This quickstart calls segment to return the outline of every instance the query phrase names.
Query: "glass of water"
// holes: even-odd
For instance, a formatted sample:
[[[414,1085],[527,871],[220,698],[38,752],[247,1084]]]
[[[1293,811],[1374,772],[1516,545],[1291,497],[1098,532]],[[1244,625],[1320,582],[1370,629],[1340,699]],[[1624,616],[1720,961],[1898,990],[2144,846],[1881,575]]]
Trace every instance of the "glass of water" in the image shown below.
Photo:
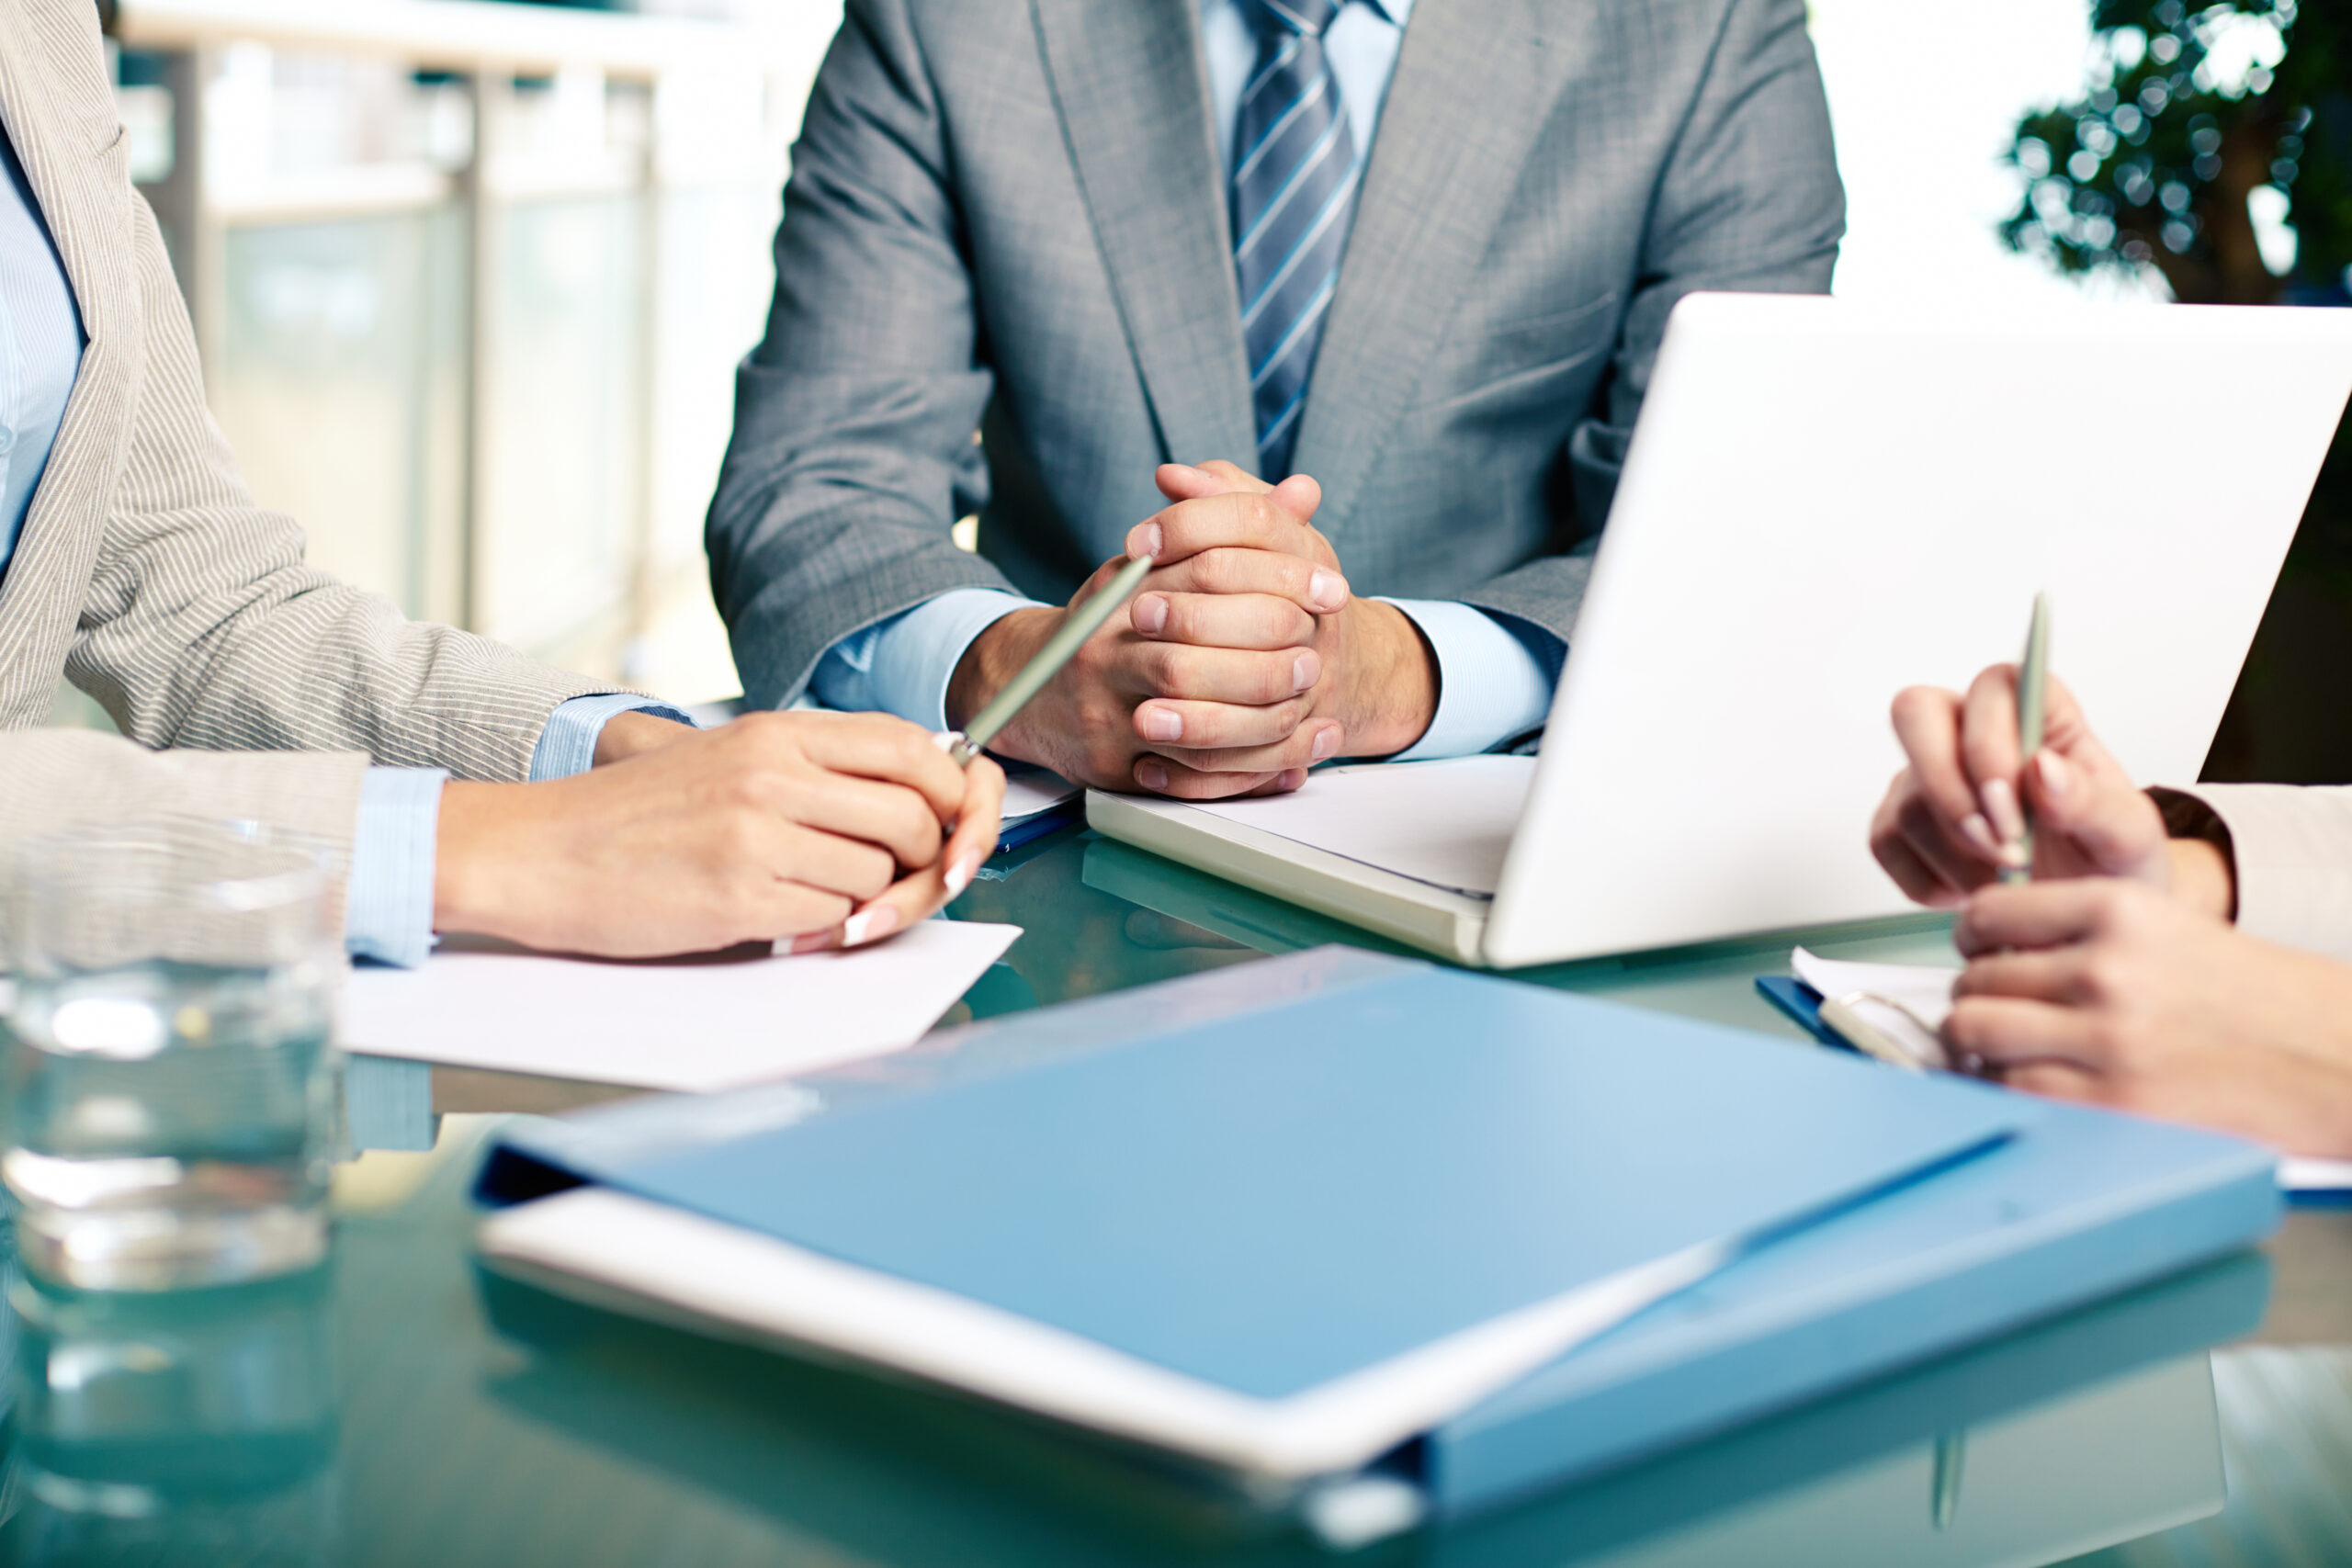
[[[6,1136],[0,1174],[16,1205],[18,1257],[35,1276],[88,1291],[155,1291],[248,1280],[314,1266],[327,1254],[326,1190],[336,1112],[330,1011],[339,967],[331,854],[317,841],[251,824],[170,818],[69,831],[32,842],[20,853],[8,900],[7,940],[17,985],[6,1058]]]

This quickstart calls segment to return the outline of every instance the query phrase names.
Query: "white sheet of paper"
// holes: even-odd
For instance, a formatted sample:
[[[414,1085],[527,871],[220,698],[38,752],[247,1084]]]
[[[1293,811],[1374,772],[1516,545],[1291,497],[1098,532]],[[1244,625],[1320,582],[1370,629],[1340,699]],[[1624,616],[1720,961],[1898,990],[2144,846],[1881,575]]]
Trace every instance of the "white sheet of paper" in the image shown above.
[[[1200,803],[1199,810],[1444,888],[1488,897],[1494,893],[1537,765],[1534,758],[1484,755],[1428,762],[1360,764],[1317,771],[1295,793],[1269,797]]]
[[[341,998],[339,1039],[346,1051],[535,1075],[687,1091],[711,1091],[900,1049],[921,1037],[1008,948],[1021,930],[1012,925],[927,919],[887,942],[850,951],[722,961],[609,963],[512,952],[444,951],[415,970],[362,969],[353,972]]]
[[[1951,1010],[1951,988],[1961,971],[1956,968],[1826,960],[1799,946],[1792,953],[1792,965],[1797,976],[1828,1000],[1863,992],[1871,998],[1853,1004],[1865,1020],[1924,1064],[1939,1066],[1948,1065],[1938,1032]]]
[[[1023,768],[1008,773],[1007,786],[1001,818],[1007,826],[1020,819],[1057,807],[1080,794],[1079,788],[1050,771],[1040,768]]]

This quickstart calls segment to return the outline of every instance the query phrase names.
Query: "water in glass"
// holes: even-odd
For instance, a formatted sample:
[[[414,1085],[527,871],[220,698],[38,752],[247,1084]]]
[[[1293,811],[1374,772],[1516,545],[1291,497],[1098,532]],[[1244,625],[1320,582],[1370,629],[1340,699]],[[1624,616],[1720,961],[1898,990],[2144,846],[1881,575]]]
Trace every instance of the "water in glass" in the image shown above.
[[[6,1056],[7,1137],[0,1174],[16,1205],[19,1257],[37,1276],[90,1290],[164,1290],[258,1278],[315,1265],[327,1250],[326,1184],[335,1111],[330,1008],[336,968],[329,857],[315,844],[249,824],[168,820],[70,832],[33,843],[20,855],[9,904],[8,936],[17,982]]]

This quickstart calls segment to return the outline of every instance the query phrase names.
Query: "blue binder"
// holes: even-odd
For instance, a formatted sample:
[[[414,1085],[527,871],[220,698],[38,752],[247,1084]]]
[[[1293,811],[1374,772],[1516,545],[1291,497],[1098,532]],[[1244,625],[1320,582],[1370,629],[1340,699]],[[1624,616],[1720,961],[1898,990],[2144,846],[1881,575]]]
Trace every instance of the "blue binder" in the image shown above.
[[[1952,1080],[1924,1080],[1732,1031],[1406,961],[1321,950],[974,1027],[917,1052],[715,1100],[640,1101],[562,1122],[518,1123],[484,1169],[482,1194],[501,1201],[592,1181],[890,1276],[931,1286],[1255,1398],[1295,1395],[1589,1280],[1709,1237],[1771,1238],[1742,1261],[1426,1431],[1414,1456],[1435,1507],[1456,1513],[1637,1457],[2246,1245],[2276,1221],[2268,1159],[2235,1141],[2052,1107]]]

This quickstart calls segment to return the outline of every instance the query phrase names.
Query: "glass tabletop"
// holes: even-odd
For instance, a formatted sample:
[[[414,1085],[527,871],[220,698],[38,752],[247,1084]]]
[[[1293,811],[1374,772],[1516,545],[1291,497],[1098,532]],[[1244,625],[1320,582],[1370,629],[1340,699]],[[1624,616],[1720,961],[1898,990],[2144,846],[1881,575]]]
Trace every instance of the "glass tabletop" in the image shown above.
[[[142,1298],[61,1295],[11,1276],[9,1463],[0,1489],[0,1563],[439,1564],[1429,1563],[1435,1564],[2333,1563],[2352,1556],[2352,1211],[2300,1210],[2270,1246],[1630,1468],[1486,1515],[1337,1554],[1288,1520],[1140,1455],[965,1400],[580,1307],[480,1270],[470,1256],[470,1179],[501,1117],[553,1111],[631,1091],[356,1057],[345,1079],[355,1156],[337,1169],[334,1256],[315,1273],[234,1290]],[[1357,936],[1342,926],[1076,829],[999,859],[951,913],[1021,924],[1026,933],[944,1021],[951,1024]],[[1559,966],[1524,978],[1748,1027],[1798,1048],[1815,1048],[1754,991],[1756,976],[1785,971],[1785,940]],[[1837,956],[1928,959],[1943,945],[1941,923],[1925,919],[1806,938]]]

